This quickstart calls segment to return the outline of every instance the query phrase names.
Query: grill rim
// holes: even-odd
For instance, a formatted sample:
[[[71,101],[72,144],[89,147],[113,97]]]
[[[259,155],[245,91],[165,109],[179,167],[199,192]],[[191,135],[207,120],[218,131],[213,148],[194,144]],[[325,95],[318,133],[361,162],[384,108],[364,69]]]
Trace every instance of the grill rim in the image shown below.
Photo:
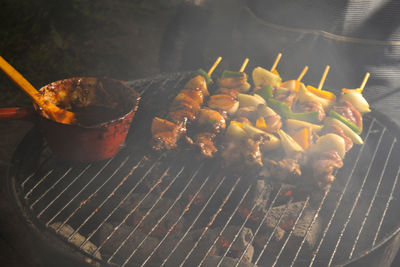
[[[40,222],[23,202],[24,195],[21,191],[22,182],[17,185],[17,178],[20,173],[19,167],[24,157],[24,151],[32,138],[39,138],[41,135],[37,128],[33,127],[24,137],[13,154],[12,165],[8,169],[6,176],[6,192],[11,198],[15,209],[24,223],[35,236],[35,237],[43,242],[48,246],[53,243],[57,244],[55,248],[58,252],[64,254],[66,253],[73,258],[86,263],[88,261],[96,261],[101,264],[105,264],[105,260],[99,260],[65,240],[59,235],[46,228],[44,224]],[[385,127],[387,131],[393,135],[396,139],[400,139],[400,126],[392,119],[381,112],[373,109],[369,116],[374,118]],[[356,261],[368,255],[382,246],[400,232],[400,222],[395,230],[389,235],[384,237],[371,248],[366,251],[357,253],[352,259],[340,263],[345,265]],[[192,73],[193,72],[187,72],[170,75],[160,75],[148,80],[142,79],[137,81],[140,85],[141,82],[149,82],[153,84],[158,81],[162,81],[167,79],[171,81],[178,77]],[[136,81],[128,81],[129,84],[136,84]],[[111,267],[115,264],[108,263]]]

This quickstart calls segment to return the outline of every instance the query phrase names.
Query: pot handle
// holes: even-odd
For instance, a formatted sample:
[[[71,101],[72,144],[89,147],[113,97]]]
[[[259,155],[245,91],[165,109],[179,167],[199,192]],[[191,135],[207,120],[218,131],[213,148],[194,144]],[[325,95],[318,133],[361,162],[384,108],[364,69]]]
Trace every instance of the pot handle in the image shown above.
[[[29,107],[13,107],[9,108],[0,108],[0,121],[17,120],[23,120],[32,121],[34,120],[35,112],[33,108]]]

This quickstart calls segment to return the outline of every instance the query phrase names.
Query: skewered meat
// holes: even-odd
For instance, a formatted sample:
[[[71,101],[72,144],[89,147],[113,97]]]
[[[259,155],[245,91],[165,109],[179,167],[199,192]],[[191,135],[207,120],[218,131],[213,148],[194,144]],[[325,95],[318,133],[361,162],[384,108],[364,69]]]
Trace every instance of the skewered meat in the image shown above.
[[[356,125],[357,125],[361,130],[363,125],[362,120],[362,116],[360,113],[350,102],[346,101],[341,101],[343,102],[337,103],[334,107],[333,105],[333,110],[335,111]]]
[[[217,93],[222,94],[230,95],[231,96],[236,99],[237,99],[237,97],[240,92],[235,89],[221,88],[219,88],[217,92]]]
[[[216,136],[216,134],[211,132],[204,132],[197,134],[194,139],[195,144],[199,147],[201,152],[203,156],[211,158],[214,154],[218,151],[214,143]]]
[[[335,178],[333,175],[333,171],[342,167],[343,163],[342,159],[336,151],[332,151],[325,152],[312,155],[314,156],[310,159],[312,166],[312,175],[320,188],[324,188],[333,182]]]
[[[326,115],[324,110],[322,104],[316,102],[312,102],[308,101],[307,102],[299,103],[293,106],[293,111],[296,112],[309,112],[316,111],[319,113],[318,120],[318,121],[322,121],[325,117]]]
[[[179,98],[175,98],[175,99],[170,108],[169,115],[173,122],[178,123],[178,124],[182,122],[186,119],[190,121],[194,121],[200,109],[201,104],[197,102],[188,95],[186,94],[180,94]]]
[[[220,132],[226,128],[226,124],[224,116],[219,112],[215,110],[208,108],[203,108],[205,109],[201,109],[198,118],[197,123],[197,127],[202,129],[200,130],[205,131],[210,131],[215,133],[219,133]]]
[[[249,87],[250,89],[250,85],[247,81],[247,74],[243,72],[238,72],[239,76],[233,77],[222,78],[218,79],[218,84],[220,88],[236,89],[238,91],[243,92],[248,91]]]
[[[210,95],[207,87],[207,83],[204,77],[200,75],[197,75],[188,82],[184,87],[184,89],[193,90],[200,90],[205,97],[209,96]]]
[[[233,97],[229,95],[223,94],[217,94],[219,95],[215,95],[211,96],[208,102],[208,106],[213,109],[218,110],[224,111],[231,115],[232,114],[233,114],[237,111],[239,106],[239,102]]]
[[[247,139],[244,144],[242,151],[245,161],[246,165],[251,166],[263,166],[262,157],[262,153],[260,148],[261,142],[262,144],[262,139],[256,140],[251,139]]]
[[[186,133],[186,128],[164,119],[158,118],[160,117],[155,117],[152,122],[151,133],[152,131],[152,147],[156,150],[167,149],[167,150],[175,148],[177,146],[177,142],[182,135]]]

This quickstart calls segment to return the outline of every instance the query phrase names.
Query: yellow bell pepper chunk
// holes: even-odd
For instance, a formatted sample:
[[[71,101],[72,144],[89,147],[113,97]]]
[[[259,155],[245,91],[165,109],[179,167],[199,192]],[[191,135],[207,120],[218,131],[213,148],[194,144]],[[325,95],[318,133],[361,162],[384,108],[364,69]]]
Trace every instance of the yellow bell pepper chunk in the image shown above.
[[[267,127],[264,117],[260,116],[257,120],[256,123],[256,128],[266,131],[267,131]]]
[[[309,147],[310,143],[309,144],[310,136],[310,129],[306,127],[298,131],[292,136],[295,141],[304,149],[306,149]]]
[[[308,85],[307,88],[308,91],[319,97],[329,100],[336,101],[336,95],[331,92],[323,90],[319,90],[316,88],[312,86]]]
[[[361,88],[351,89],[343,88],[342,90],[342,94],[348,91],[355,91],[359,93],[363,92],[362,91]]]

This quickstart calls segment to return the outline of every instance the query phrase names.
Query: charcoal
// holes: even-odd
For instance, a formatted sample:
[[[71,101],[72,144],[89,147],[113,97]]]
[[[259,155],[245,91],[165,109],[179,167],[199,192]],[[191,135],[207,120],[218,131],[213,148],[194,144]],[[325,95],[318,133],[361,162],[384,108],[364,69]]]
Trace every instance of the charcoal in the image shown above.
[[[143,233],[147,233],[151,231],[155,224],[167,211],[173,204],[173,200],[165,198],[160,201],[157,204],[147,216],[145,220],[140,224],[140,229]],[[158,226],[154,230],[151,234],[151,236],[162,238],[168,231],[172,225],[174,225],[177,219],[183,211],[183,210],[179,203],[176,203],[174,206],[162,220]],[[135,226],[139,223],[159,197],[158,195],[154,194],[150,194],[140,205],[127,220],[127,224],[131,226]],[[132,194],[132,196],[124,203],[123,208],[129,211],[136,207],[137,203],[146,195],[143,194]],[[173,230],[175,234],[179,234],[182,229],[184,225],[184,218],[182,218],[176,225]]]
[[[75,231],[70,225],[66,224],[64,224],[59,231],[60,234],[66,238],[69,238],[74,231]],[[81,246],[82,244],[86,239],[85,237],[78,233],[77,233],[71,238],[70,242],[76,246]],[[92,242],[88,241],[82,248],[84,251],[90,254],[94,254],[92,253],[97,250],[97,246],[92,243]],[[61,226],[61,222],[56,222],[52,224],[49,226],[55,230],[56,230]],[[101,254],[97,251],[94,255],[94,257],[98,259],[102,259]]]
[[[258,214],[265,214],[268,208],[268,203],[272,189],[272,185],[268,184],[263,180],[257,180],[247,196],[243,202],[241,206],[242,210],[244,208],[251,209],[254,205],[255,207],[253,213]]]
[[[210,267],[217,266],[217,265],[221,259],[221,257],[219,256],[208,256],[205,260],[202,266],[206,267]],[[231,267],[236,265],[238,260],[237,258],[225,257],[222,262],[220,266],[223,267]],[[258,266],[250,262],[244,261],[243,260],[239,263],[238,267],[256,267]]]
[[[123,241],[131,232],[133,228],[123,223],[118,229],[110,238],[104,245],[101,250],[105,255],[112,255],[118,248]],[[118,253],[117,252],[116,257],[120,257],[126,259],[133,251],[143,240],[145,238],[146,234],[136,231],[126,242],[124,246],[122,246]],[[134,259],[137,261],[143,261],[153,250],[159,242],[159,240],[153,237],[148,237],[145,241],[134,255]],[[110,233],[114,230],[114,226],[109,223],[105,223],[100,229],[100,240],[103,241],[107,238]]]
[[[284,236],[283,231],[287,233],[292,229],[296,220],[305,202],[295,202],[290,204],[289,205],[287,211],[283,216],[275,232],[282,232],[278,234],[275,233],[270,245],[270,250],[274,251],[281,248],[281,240]],[[296,250],[306,234],[308,228],[314,218],[315,212],[312,208],[306,207],[298,221],[290,239],[287,245],[288,248]],[[286,204],[272,208],[264,223],[255,239],[255,243],[262,248],[264,245],[268,237],[272,232],[280,217],[284,212],[286,208]],[[320,219],[317,217],[305,240],[304,244],[305,248],[311,250],[314,246],[319,236],[321,225]]]
[[[235,241],[232,245],[229,252],[228,252],[230,256],[239,258],[253,238],[253,234],[251,229],[245,227],[239,232],[239,226],[228,226],[224,231],[221,236],[219,240],[220,241],[217,245],[219,249],[218,251],[218,255],[223,255],[227,248],[232,242],[236,235],[238,236]],[[254,253],[254,249],[252,245],[250,245],[243,257],[246,261],[251,262]],[[221,228],[217,228],[212,231],[217,233],[221,233]]]

